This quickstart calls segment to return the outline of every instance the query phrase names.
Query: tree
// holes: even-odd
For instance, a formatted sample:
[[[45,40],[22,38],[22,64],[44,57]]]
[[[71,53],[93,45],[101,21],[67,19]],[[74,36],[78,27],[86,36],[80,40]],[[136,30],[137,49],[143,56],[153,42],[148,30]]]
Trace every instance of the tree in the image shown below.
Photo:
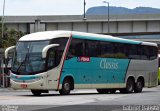
[[[4,24],[3,38],[2,37],[2,24],[0,24],[0,48],[5,48],[10,46],[15,45],[18,39],[26,33],[21,32],[23,31],[18,31],[14,29],[8,30],[6,26]]]

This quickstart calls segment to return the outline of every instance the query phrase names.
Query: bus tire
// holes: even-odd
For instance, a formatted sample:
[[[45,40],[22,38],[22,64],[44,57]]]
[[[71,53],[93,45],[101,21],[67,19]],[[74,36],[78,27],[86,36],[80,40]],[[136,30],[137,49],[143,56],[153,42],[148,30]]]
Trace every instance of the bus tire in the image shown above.
[[[108,89],[97,89],[97,92],[101,94],[105,94],[108,93]]]
[[[31,90],[32,94],[35,96],[40,96],[42,92],[39,90]]]
[[[136,83],[135,84],[134,92],[137,93],[143,92],[142,91],[144,84],[144,80],[142,79],[138,79]]]
[[[69,95],[70,93],[70,92],[72,85],[70,79],[67,79],[67,78],[63,81],[62,88],[63,89],[59,90],[59,93],[62,95]]]
[[[126,87],[124,90],[123,88],[121,92],[124,93],[132,93],[134,89],[134,85],[135,83],[133,79],[131,78],[130,78],[127,80]]]

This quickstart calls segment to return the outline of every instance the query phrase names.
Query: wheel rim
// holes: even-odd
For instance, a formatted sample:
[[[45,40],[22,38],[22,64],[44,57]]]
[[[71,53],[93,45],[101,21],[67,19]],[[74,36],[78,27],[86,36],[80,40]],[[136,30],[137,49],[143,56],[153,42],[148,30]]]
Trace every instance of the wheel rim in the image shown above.
[[[131,84],[128,85],[128,90],[131,91],[133,89]]]
[[[132,81],[128,81],[128,91],[131,92],[133,91],[133,83],[132,85],[133,82]]]
[[[70,89],[70,84],[69,83],[65,83],[64,85],[64,89],[67,91],[71,90]]]
[[[139,82],[137,82],[137,88],[141,89],[142,88],[142,84],[139,80]]]

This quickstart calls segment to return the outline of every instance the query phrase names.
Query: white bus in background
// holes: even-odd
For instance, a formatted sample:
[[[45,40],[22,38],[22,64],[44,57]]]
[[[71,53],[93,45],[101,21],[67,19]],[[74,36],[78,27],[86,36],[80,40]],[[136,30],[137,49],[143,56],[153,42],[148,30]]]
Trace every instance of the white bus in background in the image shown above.
[[[130,40],[118,38],[107,35],[103,35],[87,33],[68,31],[48,31],[44,32],[39,32],[31,34],[26,35],[20,38],[16,45],[6,49],[5,54],[5,58],[8,58],[8,51],[15,48],[12,65],[10,79],[11,83],[11,87],[15,89],[30,89],[34,95],[39,95],[42,93],[46,93],[50,90],[55,90],[59,92],[64,95],[69,94],[71,90],[76,89],[88,88],[95,89],[100,93],[115,93],[117,89],[122,93],[142,92],[143,87],[153,87],[157,86],[158,62],[158,56],[157,44],[153,43],[137,41]]]

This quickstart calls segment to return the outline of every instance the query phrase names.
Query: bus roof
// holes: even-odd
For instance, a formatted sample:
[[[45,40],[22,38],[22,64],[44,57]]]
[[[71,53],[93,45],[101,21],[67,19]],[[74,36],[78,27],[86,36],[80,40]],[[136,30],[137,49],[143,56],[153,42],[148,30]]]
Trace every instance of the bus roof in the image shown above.
[[[44,40],[48,40],[61,37],[70,37],[71,35],[71,31],[42,31],[44,32],[39,32],[28,34],[20,38],[19,41],[35,41]]]
[[[72,36],[74,38],[86,39],[93,40],[107,41],[112,42],[124,43],[133,44],[137,44],[146,45],[153,46],[157,46],[157,44],[148,42],[144,42],[140,41],[131,40],[115,37],[108,35],[95,34],[82,32],[70,31],[45,31],[43,32],[38,32],[26,35],[20,38],[19,41],[35,41],[44,40],[48,40],[61,37],[68,37],[68,38]]]
[[[104,41],[115,42],[121,43],[136,44],[141,44],[142,42],[141,41],[137,41],[125,39],[111,36],[109,35],[105,35],[95,34],[89,33],[77,32],[73,32],[72,35],[73,38],[79,38],[83,39],[96,40]]]

